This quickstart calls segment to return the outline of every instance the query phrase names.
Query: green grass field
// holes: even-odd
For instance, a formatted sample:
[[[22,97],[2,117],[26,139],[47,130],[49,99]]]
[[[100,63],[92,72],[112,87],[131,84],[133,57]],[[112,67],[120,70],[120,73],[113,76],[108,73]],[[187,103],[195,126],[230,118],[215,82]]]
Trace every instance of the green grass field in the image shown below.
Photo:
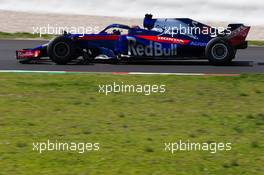
[[[260,41],[256,40],[252,40],[247,43],[251,46],[264,46],[264,41],[258,40]]]
[[[35,34],[24,32],[9,33],[7,32],[0,32],[0,39],[51,39],[55,36],[53,35],[43,34],[40,38],[40,35],[39,34]]]
[[[0,175],[102,175],[210,175],[233,175],[237,174],[250,175],[261,175],[264,171],[263,165],[264,159],[264,75],[243,75],[239,77],[148,76],[75,74],[58,75],[50,74],[9,74],[1,73],[0,81]],[[48,140],[46,139],[68,142],[100,142],[100,151],[81,154],[74,152],[45,152],[41,154],[32,150],[32,143]],[[156,94],[149,96],[138,94],[111,94],[107,96],[98,93],[98,85],[115,82],[131,84],[165,84],[167,90],[165,94]],[[232,142],[232,150],[227,152],[219,152],[215,154],[200,151],[169,153],[164,151],[164,142],[175,142],[180,139],[195,142]]]

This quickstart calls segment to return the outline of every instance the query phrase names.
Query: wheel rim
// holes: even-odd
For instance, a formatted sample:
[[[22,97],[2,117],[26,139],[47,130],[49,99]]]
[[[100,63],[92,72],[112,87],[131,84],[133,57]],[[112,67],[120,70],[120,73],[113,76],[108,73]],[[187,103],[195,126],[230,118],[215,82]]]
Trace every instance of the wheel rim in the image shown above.
[[[69,55],[70,51],[69,45],[63,42],[58,42],[60,43],[56,43],[54,46],[54,49],[53,50],[56,57],[61,57],[59,58],[65,57]]]
[[[219,43],[220,44],[215,44],[212,48],[211,52],[213,57],[216,59],[220,59],[219,60],[223,59],[227,56],[228,52],[228,49],[226,45],[225,44]]]

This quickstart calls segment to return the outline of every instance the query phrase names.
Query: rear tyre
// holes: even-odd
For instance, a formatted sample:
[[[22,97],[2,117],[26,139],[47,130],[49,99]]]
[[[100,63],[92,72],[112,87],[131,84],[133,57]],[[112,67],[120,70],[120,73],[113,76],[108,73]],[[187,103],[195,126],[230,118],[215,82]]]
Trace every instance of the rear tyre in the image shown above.
[[[231,55],[231,58],[232,60],[235,59],[237,51],[236,49],[233,49],[233,51]]]
[[[48,46],[47,51],[48,51],[48,55],[51,59],[51,60],[57,64],[63,65],[68,63],[73,60],[77,58],[77,49],[73,41],[70,39],[63,36],[59,36],[52,41],[51,42]]]
[[[222,38],[214,38],[208,43],[205,52],[206,56],[211,64],[216,65],[225,65],[230,64],[232,60],[235,56],[235,50]]]

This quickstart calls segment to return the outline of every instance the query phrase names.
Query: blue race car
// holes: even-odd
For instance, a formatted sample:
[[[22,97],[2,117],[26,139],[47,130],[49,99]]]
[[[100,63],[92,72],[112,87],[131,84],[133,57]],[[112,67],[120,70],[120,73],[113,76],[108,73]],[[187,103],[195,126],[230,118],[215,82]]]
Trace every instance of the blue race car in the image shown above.
[[[66,64],[81,58],[86,62],[92,62],[96,60],[111,60],[115,62],[119,62],[125,60],[151,60],[155,59],[162,60],[200,59],[207,59],[212,65],[224,65],[230,63],[235,57],[237,49],[247,49],[247,43],[246,38],[251,27],[240,24],[229,24],[227,28],[220,30],[187,18],[182,18],[168,19],[164,18],[154,19],[151,14],[147,14],[144,19],[143,28],[137,26],[131,27],[119,24],[113,24],[107,27],[102,31],[97,34],[72,34],[66,33],[53,39],[47,44],[30,49],[25,49],[16,51],[16,56],[20,63],[28,63],[34,61],[40,61],[47,58],[58,64]]]

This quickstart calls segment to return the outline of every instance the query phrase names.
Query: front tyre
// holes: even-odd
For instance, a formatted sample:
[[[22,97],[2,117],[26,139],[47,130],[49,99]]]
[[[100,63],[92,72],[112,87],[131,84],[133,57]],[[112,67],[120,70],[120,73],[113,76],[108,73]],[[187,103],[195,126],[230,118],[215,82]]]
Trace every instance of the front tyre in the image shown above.
[[[225,65],[230,64],[235,55],[235,51],[234,50],[224,39],[220,38],[214,38],[208,43],[205,52],[206,56],[211,64],[216,65]]]
[[[76,59],[77,55],[76,54],[77,50],[75,45],[73,41],[71,39],[67,38],[64,37],[66,36],[60,36],[56,38],[48,45],[47,52],[48,50],[48,55],[51,59],[51,60],[57,64],[64,65],[70,62],[71,60]]]

